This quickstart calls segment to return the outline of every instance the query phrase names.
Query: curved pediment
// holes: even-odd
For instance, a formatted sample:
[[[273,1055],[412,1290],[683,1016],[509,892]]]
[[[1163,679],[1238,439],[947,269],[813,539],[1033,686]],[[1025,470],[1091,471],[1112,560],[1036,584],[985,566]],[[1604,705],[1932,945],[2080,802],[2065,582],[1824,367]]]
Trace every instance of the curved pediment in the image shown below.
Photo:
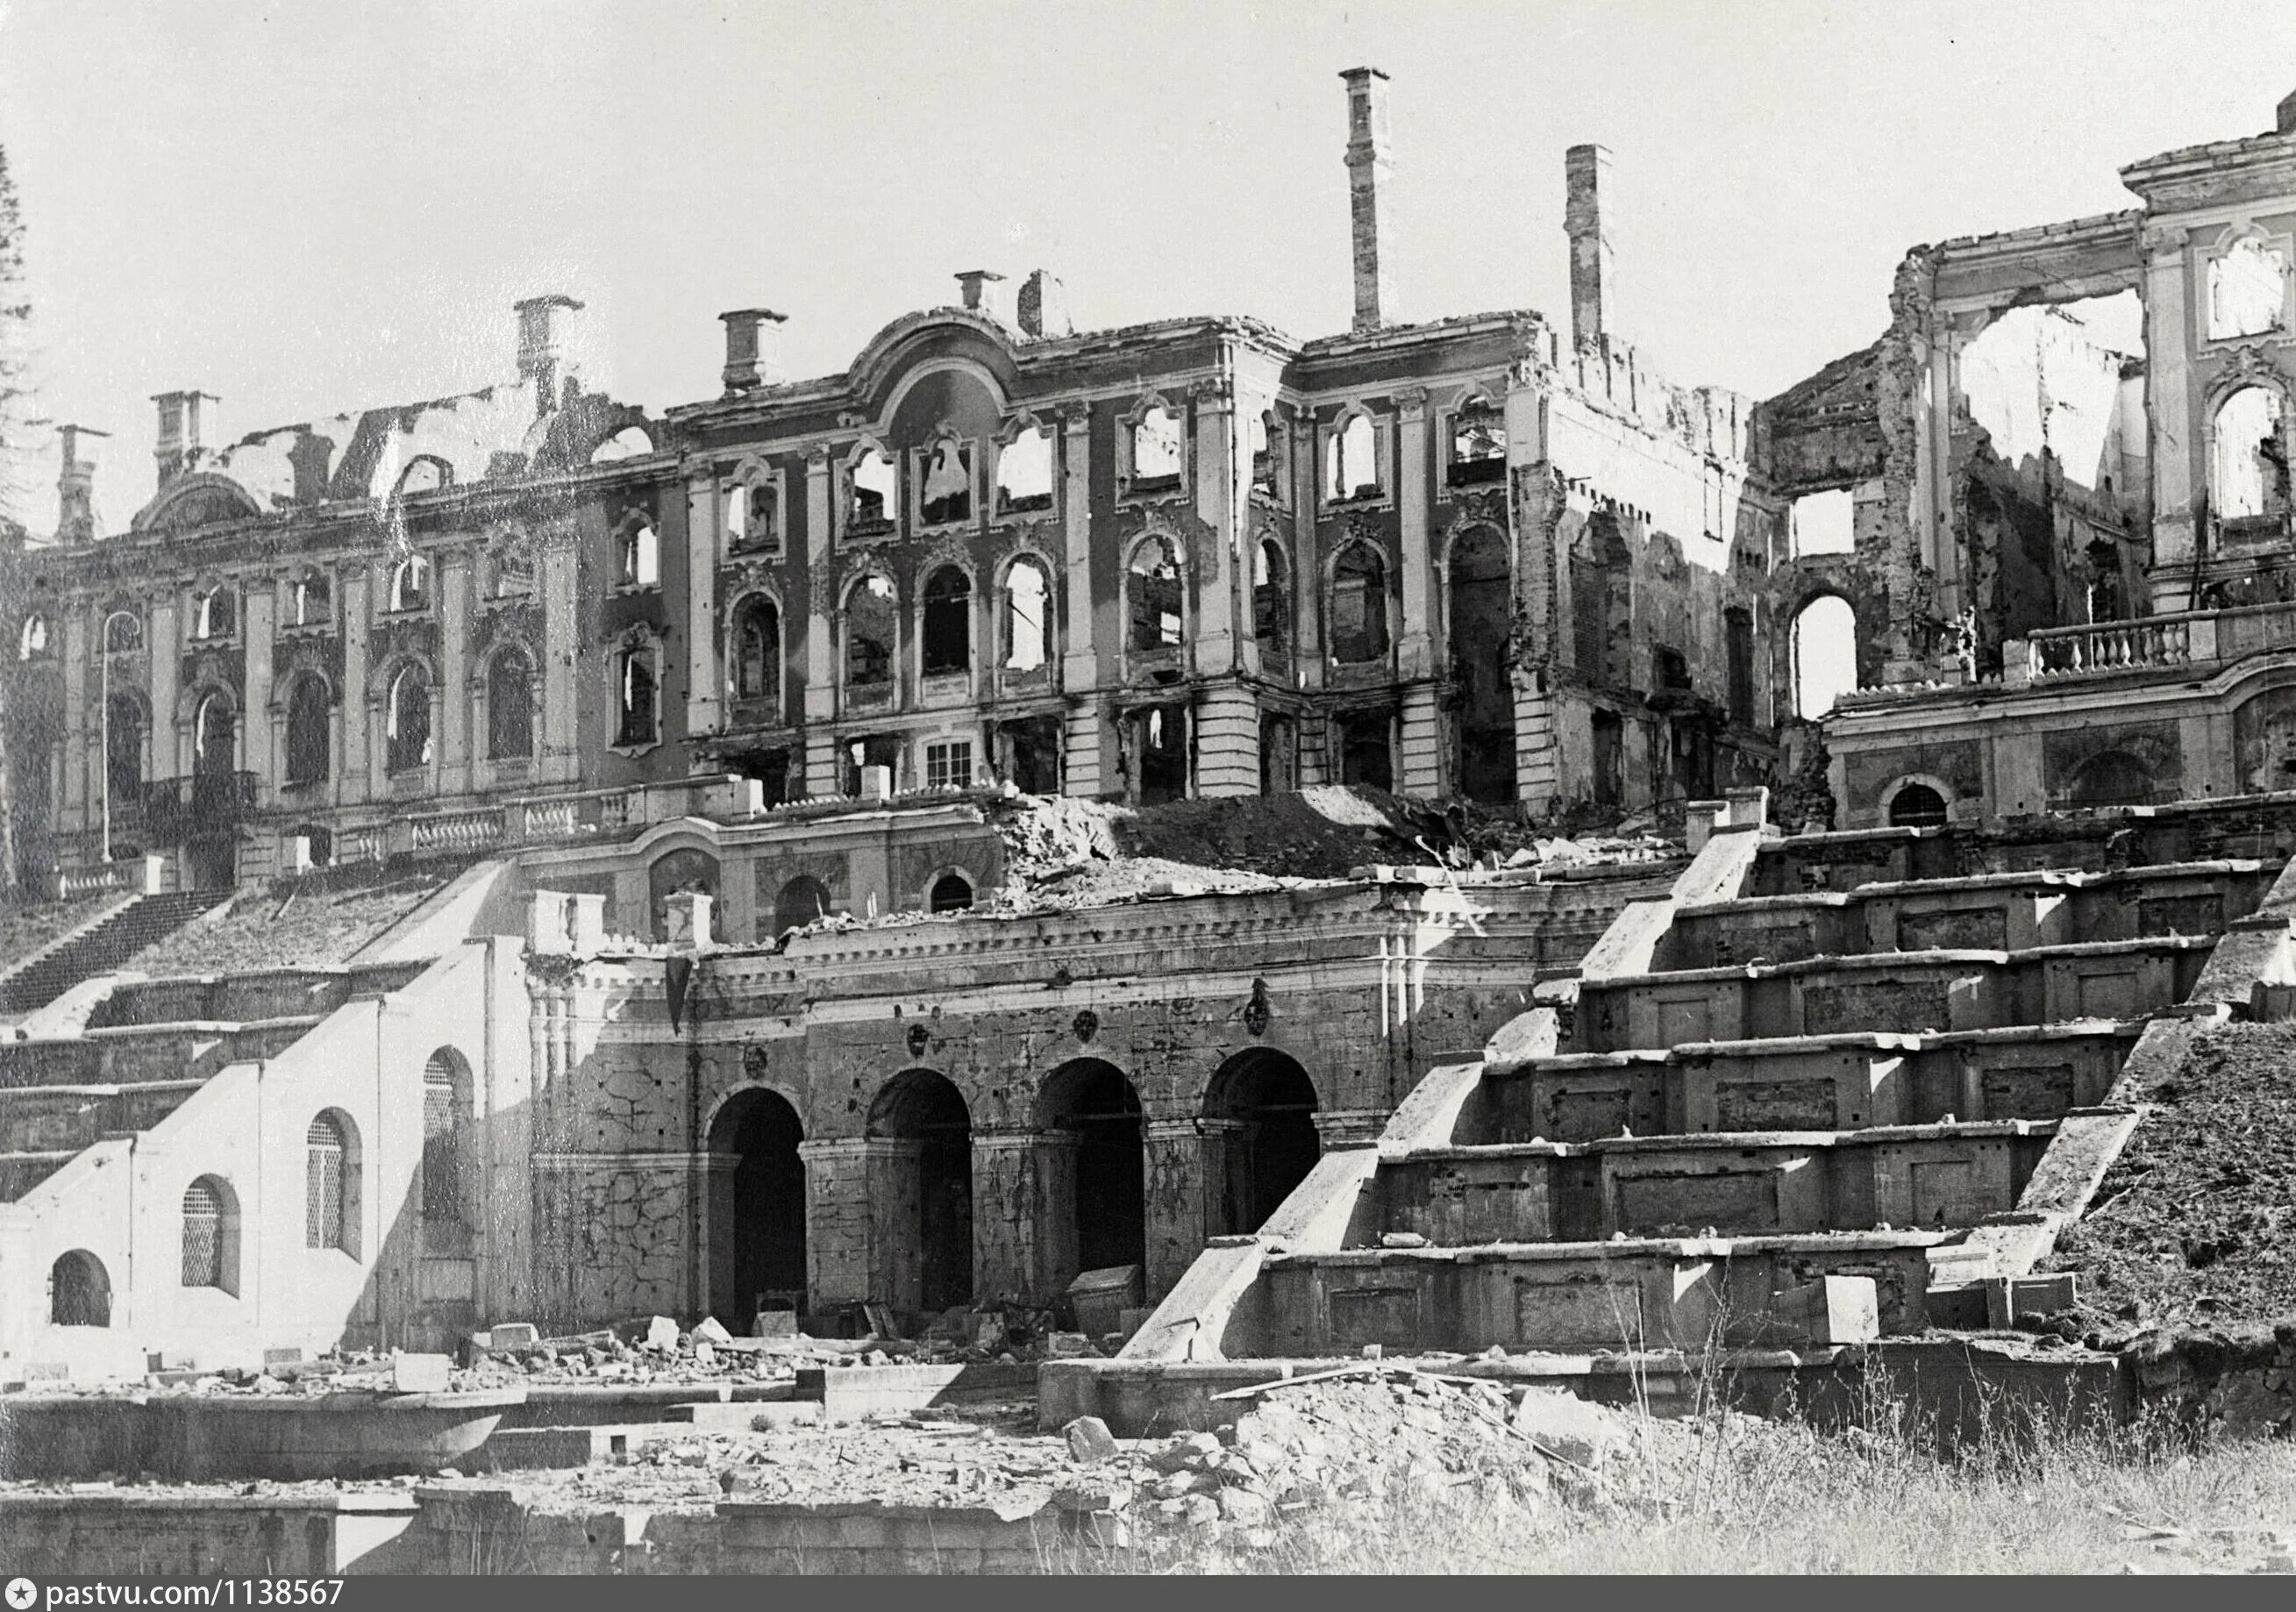
[[[130,531],[184,531],[257,517],[264,513],[253,495],[235,479],[211,471],[186,475],[169,486],[131,520]]]
[[[970,371],[980,379],[1001,407],[1013,390],[1018,377],[1011,332],[986,315],[968,310],[943,308],[906,315],[887,325],[862,348],[848,375],[857,405],[874,419],[883,419],[914,376],[937,370]]]

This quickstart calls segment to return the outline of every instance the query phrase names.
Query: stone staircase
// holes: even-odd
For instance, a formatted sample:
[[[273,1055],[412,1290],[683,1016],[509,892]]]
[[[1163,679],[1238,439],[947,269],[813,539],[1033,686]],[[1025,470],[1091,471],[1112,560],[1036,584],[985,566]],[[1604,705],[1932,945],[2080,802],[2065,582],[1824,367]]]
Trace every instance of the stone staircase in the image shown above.
[[[1550,982],[1475,1063],[1434,1070],[1398,1109],[1375,1148],[1331,1154],[1257,1235],[1216,1240],[1114,1364],[1432,1352],[1798,1349],[2004,1323],[2018,1304],[2062,1305],[2064,1278],[2042,1294],[2023,1280],[2088,1197],[2139,1116],[2114,1090],[2130,1060],[2173,1058],[2197,1026],[2243,1008],[2266,978],[2241,957],[2285,954],[2295,891],[2279,888],[2290,825],[2190,813],[2137,822],[2056,823],[2023,835],[1953,827],[1775,839],[1759,822],[1716,829],[1666,898],[1629,905],[1570,980]]]
[[[83,981],[125,966],[137,954],[219,902],[229,892],[187,892],[146,895],[133,898],[91,927],[62,940],[0,978],[0,1014],[19,1015],[43,1007]]]

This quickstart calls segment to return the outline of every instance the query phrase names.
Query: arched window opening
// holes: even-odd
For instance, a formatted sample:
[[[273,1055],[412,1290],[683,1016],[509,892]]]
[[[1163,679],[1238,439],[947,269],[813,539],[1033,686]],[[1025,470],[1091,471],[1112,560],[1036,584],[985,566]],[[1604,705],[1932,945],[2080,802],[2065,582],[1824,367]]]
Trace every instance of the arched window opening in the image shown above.
[[[733,1167],[712,1169],[709,1176],[711,1313],[737,1335],[750,1332],[759,1310],[806,1310],[806,1166],[800,1153],[804,1127],[790,1101],[772,1091],[752,1088],[729,1099],[711,1124],[708,1149],[717,1160],[731,1159]]]
[[[388,594],[389,610],[392,612],[416,611],[430,608],[430,569],[428,560],[420,554],[409,554],[393,569]]]
[[[593,449],[588,457],[590,464],[603,464],[646,455],[654,451],[654,444],[649,432],[642,427],[629,426],[617,432]]]
[[[771,599],[754,595],[741,605],[736,611],[734,641],[734,695],[739,700],[766,702],[778,708],[780,691],[781,650],[778,610]]]
[[[1473,800],[1495,804],[1514,799],[1516,790],[1516,743],[1511,649],[1513,621],[1510,552],[1504,535],[1493,528],[1477,525],[1455,537],[1448,557],[1447,640],[1449,674],[1457,697],[1457,779],[1460,790]]]
[[[1376,430],[1370,418],[1361,413],[1351,413],[1331,435],[1327,447],[1326,501],[1335,503],[1374,497],[1382,492]]]
[[[115,806],[140,802],[144,780],[144,726],[142,708],[134,698],[125,694],[113,694],[107,703],[106,768],[108,797]]]
[[[401,497],[440,490],[452,484],[451,470],[442,462],[428,455],[418,457],[406,465],[397,484],[396,491]]]
[[[1680,651],[1670,646],[1661,645],[1653,649],[1652,691],[1689,691],[1693,685],[1686,658]]]
[[[390,685],[385,727],[387,770],[393,773],[409,773],[429,766],[431,756],[430,683],[427,671],[418,663],[409,663],[399,669]]]
[[[1131,648],[1138,652],[1178,648],[1185,638],[1182,577],[1169,540],[1153,536],[1136,548],[1129,566],[1131,591]]]
[[[24,619],[20,634],[20,659],[29,661],[44,657],[47,652],[49,645],[49,628],[46,616],[36,611],[29,614]]]
[[[2250,235],[2234,241],[2229,249],[2209,263],[2209,339],[2220,340],[2259,334],[2282,328],[2286,315],[2291,265],[2281,250],[2262,239]]]
[[[300,627],[325,625],[332,619],[332,591],[330,580],[324,572],[312,568],[301,573],[293,583],[290,603],[291,625]]]
[[[116,610],[107,618],[104,632],[105,651],[111,653],[131,652],[143,648],[143,628],[140,618],[130,610]]]
[[[1178,487],[1183,472],[1183,446],[1179,420],[1172,411],[1160,403],[1148,407],[1133,424],[1129,485],[1132,491],[1158,491]]]
[[[1006,514],[1049,510],[1053,503],[1053,454],[1051,432],[1046,429],[1033,427],[1023,430],[1000,449],[997,458],[998,509]]]
[[[1277,501],[1282,500],[1283,466],[1279,445],[1282,439],[1280,424],[1273,410],[1251,413],[1247,420],[1248,442],[1254,490]]]
[[[187,1186],[182,1203],[181,1286],[188,1288],[213,1288],[235,1295],[238,1291],[240,1224],[236,1196],[221,1178],[211,1174],[200,1176]]]
[[[331,698],[326,683],[316,675],[308,674],[298,678],[291,688],[288,702],[286,744],[286,782],[292,787],[324,781],[329,774],[331,757]]]
[[[1024,557],[1015,561],[1007,572],[1005,582],[1005,670],[1023,673],[1037,670],[1047,663],[1049,651],[1047,628],[1050,585],[1046,569],[1035,559]]]
[[[430,1055],[423,1072],[422,1202],[423,1219],[430,1227],[462,1227],[469,1223],[469,1184],[465,1177],[465,1143],[468,1130],[474,1121],[472,1082],[469,1063],[454,1048],[441,1047]]]
[[[890,1234],[885,1253],[871,1273],[871,1289],[898,1309],[931,1313],[972,1299],[973,1244],[970,1110],[960,1091],[944,1076],[930,1069],[909,1069],[891,1078],[869,1106],[865,1135],[882,1145],[873,1161],[870,1201],[882,1206]]]
[[[234,771],[235,749],[235,713],[230,699],[220,691],[210,693],[201,700],[195,713],[193,732],[194,777],[208,780]]]
[[[1794,713],[1803,720],[1815,721],[1831,711],[1841,698],[1857,687],[1856,618],[1849,601],[1830,593],[1809,601],[1795,617],[1790,629]]]
[[[1918,827],[1942,826],[1948,820],[1947,802],[1937,790],[1925,784],[1909,783],[1899,789],[1891,798],[1889,815],[1891,825]]]
[[[534,750],[535,679],[532,663],[521,650],[506,647],[497,651],[488,664],[487,687],[488,712],[488,757],[492,761],[530,760]]]
[[[892,683],[897,626],[896,593],[891,580],[881,573],[872,573],[859,581],[848,595],[845,613],[846,651],[844,660],[848,690],[885,690]]]
[[[621,536],[619,561],[620,585],[629,588],[652,588],[659,585],[659,536],[651,521],[640,520],[627,528]]]
[[[338,1250],[358,1256],[359,1161],[355,1128],[340,1109],[327,1109],[314,1117],[307,1131],[306,1244],[308,1248]]]
[[[1206,1173],[1206,1187],[1215,1196],[1207,1220],[1207,1235],[1238,1234],[1258,1231],[1312,1170],[1321,1153],[1321,1141],[1313,1119],[1318,1106],[1314,1084],[1295,1060],[1273,1049],[1255,1048],[1230,1058],[1215,1076],[1208,1091],[1204,1113],[1211,1121],[1219,1167]]]
[[[930,909],[934,914],[969,911],[974,904],[974,893],[972,884],[960,872],[951,871],[943,874],[933,883],[929,895]]]
[[[56,1326],[107,1328],[111,1325],[111,1286],[104,1265],[94,1255],[84,1249],[73,1249],[58,1257],[50,1269],[50,1322]]]
[[[1080,1271],[1145,1264],[1146,1223],[1141,1104],[1136,1089],[1119,1069],[1102,1060],[1083,1059],[1062,1065],[1046,1078],[1038,1101],[1043,1127],[1074,1145],[1054,1150],[1052,1169],[1069,1178],[1049,1182],[1048,1201],[1073,1205],[1069,1223],[1050,1228],[1055,1240],[1053,1262],[1062,1283]]]
[[[926,675],[961,675],[971,670],[971,580],[960,568],[947,565],[931,573],[923,590],[922,669]]]
[[[1332,579],[1331,646],[1332,659],[1341,665],[1362,664],[1383,659],[1390,651],[1384,561],[1367,543],[1349,544],[1335,562]]]
[[[776,899],[774,916],[774,935],[777,937],[793,929],[803,928],[827,917],[835,910],[828,887],[822,880],[810,875],[800,875],[784,883]]]
[[[883,532],[892,528],[892,512],[896,507],[897,476],[892,460],[881,450],[872,446],[849,469],[846,529],[849,535],[860,536]]]
[[[636,746],[654,743],[658,732],[657,694],[658,685],[653,650],[648,645],[633,645],[619,651],[616,662],[617,715],[614,743],[619,746]]]
[[[1480,399],[1462,407],[1453,418],[1447,480],[1452,486],[1482,484],[1504,479],[1507,441],[1503,413],[1490,402]]]
[[[230,638],[236,630],[235,593],[226,584],[194,594],[193,601],[192,637],[196,641],[207,641]]]
[[[2234,391],[2219,404],[2214,416],[2213,472],[2215,509],[2219,519],[2228,521],[2284,518],[2289,507],[2289,462],[2283,434],[2283,397],[2276,389],[2250,385]]]
[[[1272,538],[1262,538],[1255,547],[1253,571],[1253,634],[1264,657],[1288,659],[1292,642],[1292,613],[1288,562],[1281,546]]]
[[[1187,798],[1191,759],[1189,708],[1177,704],[1154,706],[1135,712],[1130,719],[1130,745],[1137,762],[1137,802],[1141,805],[1158,805]]]
[[[725,506],[729,549],[738,552],[775,549],[779,543],[778,498],[776,487],[772,480],[761,479],[731,485],[726,490]]]
[[[954,524],[972,519],[973,489],[972,454],[970,446],[953,438],[943,437],[926,452],[920,498],[920,514],[925,526]]]

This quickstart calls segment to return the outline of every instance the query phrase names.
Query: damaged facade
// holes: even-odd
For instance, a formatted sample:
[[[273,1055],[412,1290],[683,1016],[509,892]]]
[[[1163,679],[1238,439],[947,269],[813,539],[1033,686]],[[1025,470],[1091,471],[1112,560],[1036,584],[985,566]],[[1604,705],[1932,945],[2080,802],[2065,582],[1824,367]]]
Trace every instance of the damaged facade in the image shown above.
[[[1568,157],[1571,328],[1526,309],[1403,323],[1379,229],[1394,167],[1382,73],[1346,78],[1356,318],[1349,332],[1301,342],[1240,315],[1076,332],[1051,277],[961,274],[958,303],[894,319],[837,376],[786,379],[771,310],[726,313],[722,395],[650,415],[585,389],[564,359],[570,299],[521,304],[514,382],[221,442],[211,397],[164,396],[159,493],[117,534],[94,511],[94,431],[68,428],[58,541],[19,549],[12,740],[19,864],[65,893],[219,893],[278,880],[473,863],[417,921],[340,967],[176,989],[122,985],[9,1051],[19,1084],[102,1090],[12,1118],[0,1225],[0,1350],[18,1359],[171,1346],[432,1339],[513,1310],[578,1324],[660,1306],[745,1322],[759,1294],[928,1309],[972,1297],[1054,1293],[1081,1268],[1138,1264],[1148,1298],[1176,1281],[1206,1237],[1255,1225],[1330,1146],[1363,1144],[1435,1061],[1474,1054],[1542,970],[1568,968],[1630,893],[1624,883],[1355,884],[1346,893],[1021,921],[963,914],[1004,875],[984,798],[1006,790],[1151,805],[1346,783],[1519,806],[1533,819],[1674,810],[1769,776],[1784,672],[1769,612],[1790,505],[1761,465],[1761,421],[1745,399],[1660,380],[1619,333],[1605,152]],[[175,1281],[186,1215],[234,1248]],[[141,1110],[138,1083],[169,1063],[198,1076]]]

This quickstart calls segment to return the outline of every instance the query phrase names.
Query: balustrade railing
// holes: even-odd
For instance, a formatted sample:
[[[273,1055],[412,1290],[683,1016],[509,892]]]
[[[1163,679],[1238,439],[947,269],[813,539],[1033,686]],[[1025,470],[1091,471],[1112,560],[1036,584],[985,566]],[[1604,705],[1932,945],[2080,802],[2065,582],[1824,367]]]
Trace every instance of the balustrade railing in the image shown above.
[[[2191,616],[2180,615],[2138,618],[2066,628],[2042,629],[2030,634],[2032,678],[2036,681],[2093,673],[2181,665],[2192,660]]]

